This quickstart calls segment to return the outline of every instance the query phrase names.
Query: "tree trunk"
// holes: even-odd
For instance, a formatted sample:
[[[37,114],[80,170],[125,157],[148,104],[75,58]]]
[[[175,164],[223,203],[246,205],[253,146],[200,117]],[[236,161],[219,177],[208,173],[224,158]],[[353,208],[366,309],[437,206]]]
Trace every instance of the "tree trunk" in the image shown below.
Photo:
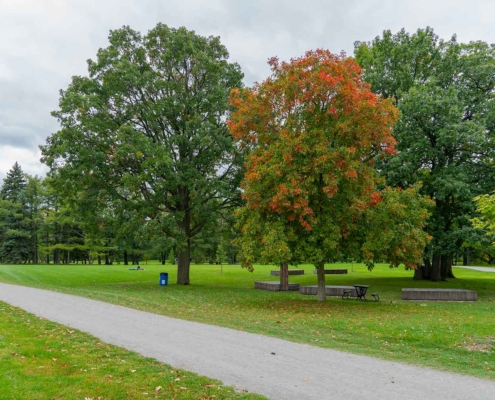
[[[165,265],[167,256],[167,255],[164,251],[162,252],[161,253],[161,264],[164,265]]]
[[[124,257],[124,265],[128,265],[128,254],[126,250],[125,250],[123,255]]]
[[[469,266],[470,264],[470,251],[469,247],[466,247],[464,251],[463,260],[463,265],[465,266]]]
[[[325,275],[324,266],[325,262],[321,261],[316,267],[317,267],[317,274],[318,288],[317,293],[318,301],[322,302],[326,301]]]
[[[38,264],[39,263],[38,244],[38,243],[37,224],[34,224],[33,246],[33,262],[34,264]]]
[[[289,290],[288,271],[288,263],[284,263],[280,264],[280,279],[281,291],[287,291]]]
[[[178,260],[177,284],[188,285],[190,284],[189,269],[190,271],[190,242],[188,239],[186,248],[178,252],[177,258]]]
[[[436,282],[441,280],[441,257],[438,253],[433,255],[432,264],[432,273],[430,279],[431,280]]]
[[[184,187],[180,192],[182,200],[182,204],[181,206],[184,211],[184,217],[180,224],[180,228],[184,233],[186,240],[185,247],[181,246],[177,255],[178,263],[177,284],[190,285],[190,278],[189,274],[190,270],[191,240],[191,217],[189,207],[189,194],[188,189]]]
[[[422,280],[425,278],[423,277],[425,268],[423,265],[419,265],[414,271],[414,275],[413,279],[416,280]]]
[[[455,278],[452,268],[453,262],[453,256],[450,255],[442,257],[442,259],[445,258],[445,265],[442,265],[442,279],[453,278]]]
[[[60,249],[55,249],[54,252],[54,264],[60,264]]]
[[[70,255],[70,251],[67,251],[67,264],[69,265],[71,261]]]
[[[99,265],[101,265],[101,256],[99,255],[97,256],[98,264]]]

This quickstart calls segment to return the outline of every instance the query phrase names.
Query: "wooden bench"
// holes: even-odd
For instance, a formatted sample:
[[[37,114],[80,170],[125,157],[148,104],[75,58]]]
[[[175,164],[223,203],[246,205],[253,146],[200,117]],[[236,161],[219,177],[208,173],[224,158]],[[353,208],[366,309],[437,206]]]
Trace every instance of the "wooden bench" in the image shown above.
[[[477,301],[477,292],[469,290],[459,289],[449,289],[427,288],[402,288],[402,299],[405,300],[442,301]]]
[[[325,269],[325,274],[347,274],[348,272],[348,270],[346,269],[338,269],[334,268],[336,269]],[[315,274],[317,274],[317,270],[313,270],[314,275]]]
[[[326,285],[325,290],[326,296],[334,297],[338,297],[343,296],[345,290],[349,290],[351,294],[355,297],[357,296],[356,292],[354,287],[350,286],[342,286]],[[318,290],[318,285],[309,285],[307,286],[302,286],[299,288],[299,292],[304,295],[316,295]]]
[[[295,269],[297,270],[288,270],[288,275],[304,275],[304,270],[300,269]],[[280,270],[271,270],[271,272],[270,272],[272,276],[280,276]]]
[[[280,291],[281,289],[280,281],[266,281],[262,282],[255,282],[255,289],[261,290],[274,291]],[[298,283],[289,283],[289,291],[295,291],[299,290],[300,286]]]

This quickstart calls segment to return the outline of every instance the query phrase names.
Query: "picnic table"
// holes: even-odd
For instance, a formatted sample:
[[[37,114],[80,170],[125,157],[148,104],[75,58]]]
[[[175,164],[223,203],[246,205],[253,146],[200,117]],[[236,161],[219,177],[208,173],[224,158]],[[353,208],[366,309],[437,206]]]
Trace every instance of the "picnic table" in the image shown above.
[[[366,300],[366,292],[370,285],[364,285],[359,284],[355,285],[351,285],[355,287],[357,296],[356,300]]]
[[[352,285],[356,294],[356,300],[366,300],[366,295],[367,289],[371,286],[369,285],[355,284],[353,285]],[[350,297],[353,291],[348,289],[343,291],[342,299],[348,298],[350,298]],[[374,297],[375,301],[379,301],[379,294],[377,293],[370,294]]]

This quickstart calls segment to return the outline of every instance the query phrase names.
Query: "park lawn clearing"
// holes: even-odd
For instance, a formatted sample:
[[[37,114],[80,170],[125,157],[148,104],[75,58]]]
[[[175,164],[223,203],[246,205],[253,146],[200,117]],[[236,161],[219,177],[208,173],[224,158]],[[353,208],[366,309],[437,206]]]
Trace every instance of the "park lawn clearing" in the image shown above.
[[[0,301],[0,398],[17,399],[60,399],[64,398],[85,399],[138,399],[149,398],[172,399],[265,399],[265,397],[252,394],[238,393],[231,387],[223,386],[221,382],[178,369],[150,358],[146,358],[121,348],[109,345],[85,333],[40,318],[4,303]]]
[[[413,281],[411,272],[401,268],[391,270],[385,265],[379,265],[370,273],[363,264],[333,264],[326,267],[348,269],[348,275],[333,275],[325,277],[328,285],[368,284],[371,292],[380,292],[380,302],[360,302],[329,297],[325,303],[318,302],[315,296],[303,296],[296,292],[269,292],[254,290],[254,281],[273,280],[269,273],[275,266],[255,266],[255,271],[250,273],[237,266],[223,266],[223,274],[218,265],[191,265],[191,286],[174,285],[177,266],[150,264],[144,266],[145,271],[129,271],[125,265],[44,265],[0,266],[0,281],[48,289],[104,301],[158,314],[277,337],[283,339],[419,365],[495,380],[495,274],[454,268],[457,278],[446,282]],[[479,300],[475,302],[407,302],[400,300],[402,287],[435,287],[477,290]],[[305,275],[291,276],[289,281],[307,285],[316,284],[312,265],[304,265]],[[169,273],[169,286],[162,287],[157,284],[161,271]]]

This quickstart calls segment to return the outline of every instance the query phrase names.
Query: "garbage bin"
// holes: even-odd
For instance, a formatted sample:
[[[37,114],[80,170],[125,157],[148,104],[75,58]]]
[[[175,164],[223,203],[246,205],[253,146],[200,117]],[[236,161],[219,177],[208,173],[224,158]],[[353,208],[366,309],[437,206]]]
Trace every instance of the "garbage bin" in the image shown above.
[[[159,285],[162,286],[167,286],[168,284],[168,273],[164,272],[161,272],[160,275]]]

